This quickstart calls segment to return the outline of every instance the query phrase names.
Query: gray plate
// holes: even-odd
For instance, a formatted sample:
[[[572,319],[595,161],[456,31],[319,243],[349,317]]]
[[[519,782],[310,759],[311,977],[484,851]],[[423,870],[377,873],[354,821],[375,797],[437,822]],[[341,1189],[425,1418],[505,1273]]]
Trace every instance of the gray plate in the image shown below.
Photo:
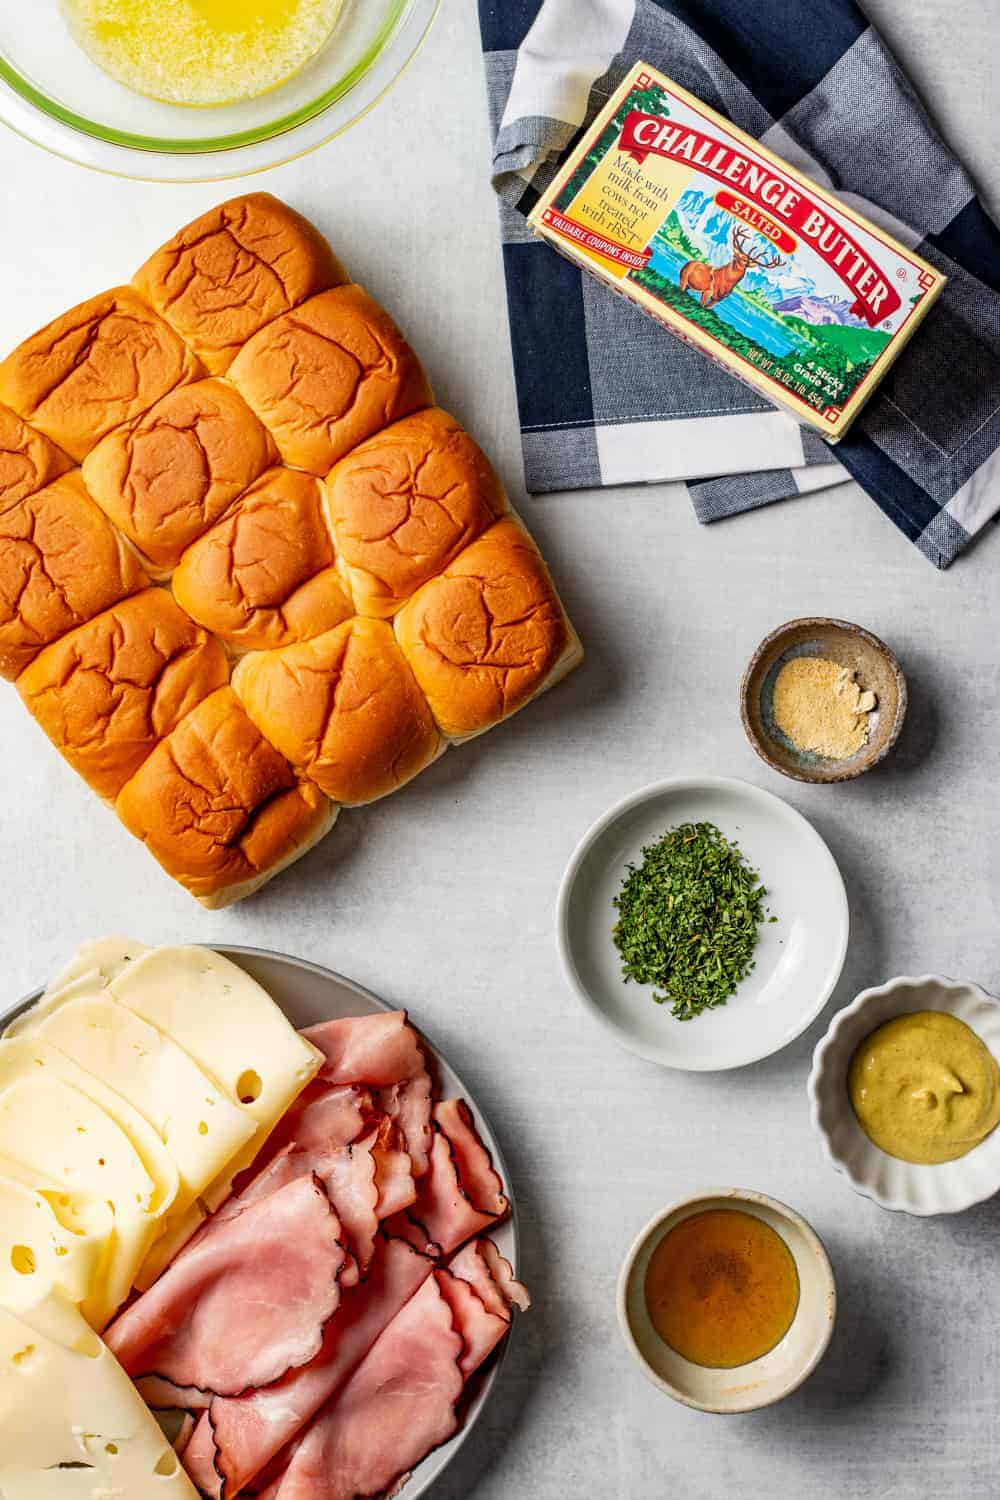
[[[357,983],[318,965],[273,951],[241,946],[213,945],[218,952],[240,966],[264,987],[297,1028],[308,1026],[329,1019],[393,1009]],[[491,1235],[503,1255],[511,1262],[516,1276],[519,1270],[519,1242],[516,1210],[509,1176],[498,1141],[474,1097],[444,1057],[424,1038],[427,1050],[434,1063],[442,1097],[462,1096],[470,1104],[483,1140],[503,1181],[511,1204],[511,1217]],[[426,1493],[469,1437],[499,1376],[511,1340],[508,1335],[497,1358],[482,1376],[460,1432],[418,1464],[403,1492],[404,1500],[415,1500]],[[0,1014],[0,1029],[5,1026],[41,996],[41,988]]]

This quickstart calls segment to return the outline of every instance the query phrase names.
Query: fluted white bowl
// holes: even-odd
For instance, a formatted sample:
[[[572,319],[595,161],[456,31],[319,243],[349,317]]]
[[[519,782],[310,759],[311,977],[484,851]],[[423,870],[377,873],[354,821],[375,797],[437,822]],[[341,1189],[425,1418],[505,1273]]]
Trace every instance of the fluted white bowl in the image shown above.
[[[879,987],[866,990],[834,1017],[826,1034],[815,1049],[808,1085],[812,1121],[831,1165],[846,1176],[854,1190],[889,1210],[925,1216],[963,1211],[1000,1191],[1000,1128],[964,1156],[943,1164],[919,1165],[894,1158],[877,1147],[862,1130],[850,1102],[847,1079],[849,1064],[858,1045],[880,1025],[902,1014],[928,1009],[949,1013],[968,1025],[1000,1060],[1000,1002],[974,983],[937,976],[900,976]]]

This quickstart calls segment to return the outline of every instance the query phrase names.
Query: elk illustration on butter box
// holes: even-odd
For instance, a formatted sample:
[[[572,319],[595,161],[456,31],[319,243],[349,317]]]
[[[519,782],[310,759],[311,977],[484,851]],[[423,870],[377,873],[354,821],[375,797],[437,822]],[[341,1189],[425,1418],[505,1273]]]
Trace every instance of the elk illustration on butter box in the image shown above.
[[[635,302],[685,340],[835,443],[847,428],[940,293],[947,278],[876,225],[854,211],[657,71],[642,62],[635,67],[573,151],[530,215],[534,230],[572,260]]]

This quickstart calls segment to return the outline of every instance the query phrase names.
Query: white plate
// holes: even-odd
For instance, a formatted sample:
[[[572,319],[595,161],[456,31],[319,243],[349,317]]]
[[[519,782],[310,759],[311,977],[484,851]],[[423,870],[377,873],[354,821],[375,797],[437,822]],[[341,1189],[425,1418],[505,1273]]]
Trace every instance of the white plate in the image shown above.
[[[242,946],[214,945],[216,951],[238,964],[264,987],[298,1029],[329,1019],[392,1009],[372,993],[345,977],[311,963],[275,952]],[[490,1235],[518,1275],[519,1247],[516,1212],[511,1183],[498,1142],[476,1100],[453,1069],[421,1032],[427,1051],[434,1065],[440,1098],[462,1096],[471,1106],[482,1139],[501,1177],[511,1204],[511,1216]],[[459,1433],[419,1463],[401,1493],[404,1500],[418,1500],[440,1476],[470,1434],[498,1378],[512,1334],[503,1341],[498,1358],[485,1371]],[[0,1030],[42,995],[41,989],[0,1015]],[[419,1029],[418,1018],[410,1016]]]
[[[557,939],[563,966],[573,988],[597,1019],[629,1050],[664,1066],[695,1072],[740,1067],[768,1056],[797,1037],[821,1011],[842,972],[849,932],[848,902],[842,878],[827,845],[806,819],[775,795],[733,778],[702,777],[669,780],[644,788],[615,805],[588,831],[572,856],[561,885],[557,909]],[[612,934],[617,915],[613,904],[629,864],[641,862],[641,850],[678,824],[708,820],[739,845],[768,890],[766,905],[779,922],[761,926],[754,969],[724,1006],[682,1023],[654,1001],[652,987],[624,981]]]

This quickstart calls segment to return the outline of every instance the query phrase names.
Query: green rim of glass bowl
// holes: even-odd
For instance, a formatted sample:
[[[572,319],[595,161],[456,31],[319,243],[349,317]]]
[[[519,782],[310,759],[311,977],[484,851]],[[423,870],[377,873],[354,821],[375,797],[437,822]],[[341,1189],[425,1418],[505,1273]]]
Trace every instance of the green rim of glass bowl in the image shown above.
[[[380,56],[409,9],[410,0],[396,0],[382,27],[363,56],[339,79],[314,101],[261,127],[226,135],[197,138],[180,142],[169,138],[149,137],[105,127],[57,104],[16,71],[0,55],[0,78],[27,102],[61,124],[106,143],[135,150],[181,156],[196,155],[260,144],[308,122],[343,97],[363,78]]]

